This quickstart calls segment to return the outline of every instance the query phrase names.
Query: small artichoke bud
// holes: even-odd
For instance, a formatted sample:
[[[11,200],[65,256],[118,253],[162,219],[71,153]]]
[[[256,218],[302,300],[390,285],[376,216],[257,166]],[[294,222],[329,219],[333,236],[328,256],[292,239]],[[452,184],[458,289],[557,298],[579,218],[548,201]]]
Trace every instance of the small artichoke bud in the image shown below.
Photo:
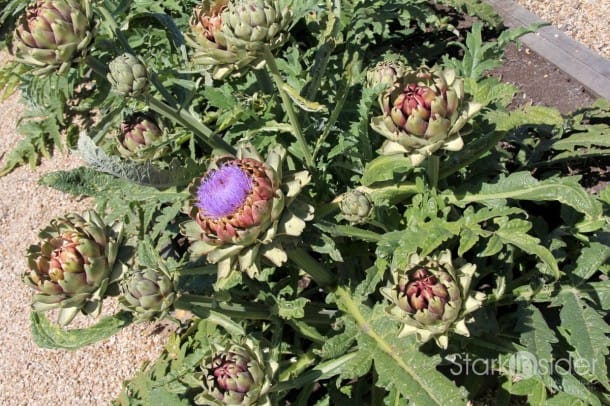
[[[358,190],[352,190],[352,191],[345,193],[339,204],[342,216],[351,223],[356,224],[364,223],[368,220],[373,209],[373,204],[368,194]]]
[[[18,23],[14,33],[14,50],[18,60],[37,69],[33,73],[43,75],[53,71],[64,72],[77,60],[85,54],[93,36],[93,23],[91,9],[89,0],[37,0],[28,6]]]
[[[269,362],[265,360],[263,351],[250,339],[244,337],[233,339],[228,338],[212,344],[206,349],[206,353],[199,367],[199,375],[204,391],[195,398],[195,404],[219,405],[257,405],[268,404],[267,394],[271,386],[272,368]]]
[[[420,165],[427,157],[439,150],[457,151],[464,147],[460,132],[470,118],[480,109],[481,105],[465,102],[463,79],[456,76],[452,69],[441,71],[435,68],[429,69],[423,68],[418,70],[407,69],[393,86],[381,95],[379,99],[382,115],[371,118],[371,128],[388,139],[382,147],[382,153],[386,155],[400,153],[408,155],[414,166]]]
[[[171,278],[164,269],[139,268],[132,271],[125,276],[120,284],[121,295],[119,299],[122,306],[128,310],[136,314],[139,320],[145,321],[164,317],[171,308],[176,297],[174,284]]]
[[[238,152],[238,156],[221,156],[212,161],[209,169],[201,178],[195,179],[190,190],[192,194],[189,213],[193,220],[181,225],[182,232],[191,242],[191,250],[194,255],[207,255],[207,260],[212,263],[219,263],[219,278],[225,277],[226,271],[234,268],[247,272],[251,277],[258,272],[258,259],[260,254],[277,266],[281,266],[287,259],[286,254],[280,244],[282,238],[297,237],[303,232],[306,220],[310,220],[313,208],[293,199],[309,181],[309,175],[305,172],[291,173],[284,181],[281,176],[285,150],[280,147],[273,149],[265,162],[251,147],[241,147]],[[288,209],[288,203],[299,210]]]
[[[126,158],[137,160],[155,159],[160,157],[166,153],[166,148],[153,148],[154,144],[158,142],[163,136],[163,132],[154,119],[142,113],[136,113],[125,120],[121,124],[116,146],[120,155]]]
[[[448,333],[453,332],[466,336],[470,335],[466,326],[466,316],[480,307],[485,296],[482,292],[469,293],[470,283],[476,269],[475,265],[466,264],[455,270],[451,255],[447,249],[436,256],[421,258],[416,254],[411,255],[407,268],[403,270],[392,269],[392,281],[380,292],[392,303],[386,310],[391,316],[403,322],[404,326],[399,335],[404,336],[415,334],[420,342],[425,342],[433,338],[441,348],[447,348],[448,342]]]
[[[373,67],[367,71],[366,78],[366,87],[373,87],[379,85],[383,85],[387,88],[392,86],[399,80],[400,80],[407,70],[407,68],[405,64],[399,60],[380,61]]]
[[[109,72],[107,78],[113,87],[113,91],[120,95],[125,96],[136,97],[141,95],[148,89],[148,72],[144,63],[137,57],[129,53],[125,53],[112,60],[109,64]]]
[[[57,308],[61,309],[58,322],[62,325],[68,325],[79,311],[88,314],[99,311],[108,285],[117,275],[121,268],[115,268],[115,261],[121,239],[121,232],[108,227],[95,212],[89,211],[81,216],[77,214],[69,214],[62,218],[52,220],[50,225],[39,233],[41,242],[28,248],[28,261],[29,271],[23,274],[23,281],[37,291],[32,306],[34,311],[45,311]]]

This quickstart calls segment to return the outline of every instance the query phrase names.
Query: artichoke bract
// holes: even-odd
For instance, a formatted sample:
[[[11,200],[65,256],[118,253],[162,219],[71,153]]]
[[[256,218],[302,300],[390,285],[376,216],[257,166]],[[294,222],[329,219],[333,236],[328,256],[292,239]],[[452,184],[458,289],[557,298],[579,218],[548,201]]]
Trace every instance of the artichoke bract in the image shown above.
[[[228,338],[214,342],[209,342],[209,346],[205,350],[205,354],[199,367],[198,377],[201,381],[204,391],[195,397],[195,403],[203,405],[270,405],[269,400],[266,395],[271,386],[273,371],[272,363],[265,359],[263,350],[251,340],[245,337],[239,338]]]
[[[207,255],[208,262],[218,265],[218,279],[227,277],[233,270],[247,272],[251,278],[258,274],[260,256],[264,257],[276,266],[281,266],[288,258],[282,247],[282,240],[300,236],[305,226],[305,222],[313,218],[313,207],[294,199],[310,179],[309,174],[304,171],[282,175],[282,165],[287,152],[279,145],[270,151],[265,162],[251,146],[241,146],[236,156],[223,155],[213,160],[206,174],[194,181],[190,189],[192,196],[189,213],[193,220],[181,224],[182,233],[192,242],[190,248],[194,256]]]
[[[433,338],[439,347],[447,349],[449,332],[453,332],[465,336],[470,336],[466,325],[467,315],[481,307],[485,296],[482,292],[470,292],[470,284],[477,267],[472,264],[465,264],[456,269],[452,260],[450,251],[446,250],[437,255],[421,258],[416,254],[412,254],[409,258],[409,264],[406,269],[391,269],[392,280],[386,287],[381,289],[382,295],[392,302],[387,309],[389,315],[401,321],[403,325],[399,337],[415,334],[420,342],[426,342]]]
[[[92,14],[89,0],[38,0],[27,7],[14,32],[14,52],[18,60],[28,65],[35,67],[34,73],[43,75],[55,71],[64,72],[80,57],[84,55],[93,37],[93,25]]]
[[[79,311],[88,314],[99,311],[108,285],[117,279],[121,272],[121,265],[117,258],[123,232],[117,227],[113,228],[105,224],[96,212],[88,211],[81,216],[77,214],[69,214],[64,217],[52,220],[49,226],[40,232],[41,243],[28,248],[28,264],[30,271],[23,274],[23,281],[36,290],[32,306],[34,311],[45,311],[60,308],[58,324],[65,325],[70,323]]]
[[[134,160],[151,160],[156,159],[162,156],[167,152],[167,148],[155,147],[155,144],[163,137],[163,131],[151,117],[142,113],[136,113],[125,120],[121,124],[116,146],[118,151],[121,156]]]
[[[370,216],[374,206],[368,194],[358,190],[353,190],[344,194],[339,204],[342,216],[351,223],[358,224],[366,222]]]
[[[287,28],[291,15],[289,8],[282,9],[277,1],[269,0],[204,0],[201,5],[195,8],[190,21],[191,35],[187,36],[187,40],[194,49],[193,62],[203,66],[210,70],[214,79],[222,79],[230,75],[239,76],[247,67],[260,68],[264,65],[261,49],[265,45],[271,50],[278,48],[285,43],[288,38]]]
[[[136,314],[136,317],[141,321],[147,321],[156,318],[162,318],[170,311],[176,298],[174,283],[167,271],[163,269],[137,268],[129,271],[121,281],[120,286],[121,295],[118,300],[124,308]]]
[[[422,68],[417,70],[408,69],[397,79],[393,86],[382,94],[379,99],[382,115],[371,118],[371,127],[387,139],[381,149],[383,155],[403,154],[409,157],[414,166],[418,166],[429,156],[439,150],[457,151],[463,148],[463,141],[460,132],[470,118],[482,108],[479,104],[465,102],[463,79],[458,77],[452,69]]]
[[[112,86],[113,91],[118,94],[124,96],[136,97],[143,94],[147,91],[149,82],[147,69],[144,63],[139,58],[132,54],[128,53],[123,53],[111,61],[108,66],[109,70],[107,77]]]

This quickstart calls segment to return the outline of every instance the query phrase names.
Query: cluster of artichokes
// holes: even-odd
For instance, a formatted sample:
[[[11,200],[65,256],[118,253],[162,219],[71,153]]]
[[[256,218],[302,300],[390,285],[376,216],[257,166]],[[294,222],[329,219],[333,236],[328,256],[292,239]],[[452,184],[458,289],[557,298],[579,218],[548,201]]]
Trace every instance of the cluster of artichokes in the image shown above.
[[[456,76],[455,71],[451,69],[429,68],[412,69],[399,62],[381,62],[367,73],[367,85],[372,86],[383,84],[390,87],[379,96],[379,103],[382,114],[371,119],[371,127],[387,139],[380,150],[383,155],[404,154],[410,158],[413,166],[418,166],[429,156],[440,150],[457,151],[463,148],[463,140],[460,133],[470,117],[480,110],[481,105],[465,101],[464,84],[463,79]]]
[[[63,74],[76,60],[84,55],[93,38],[94,23],[92,17],[90,0],[38,0],[29,5],[19,21],[14,33],[14,52],[18,60],[36,68],[33,72],[41,75],[56,71]]]
[[[381,289],[381,294],[392,303],[387,309],[388,314],[403,323],[399,337],[415,334],[419,342],[426,342],[433,338],[439,347],[447,349],[449,333],[453,332],[465,336],[470,336],[466,324],[467,316],[475,310],[481,307],[485,294],[481,292],[470,292],[470,284],[476,269],[475,265],[466,263],[457,268],[450,251],[446,250],[438,254],[422,258],[417,254],[411,254],[405,269],[394,266],[391,272],[392,279],[387,286]]]
[[[182,233],[190,239],[192,253],[196,256],[206,255],[209,263],[218,264],[218,279],[226,278],[232,271],[243,271],[253,278],[259,273],[261,256],[280,267],[288,258],[282,246],[282,239],[300,236],[305,227],[305,222],[313,218],[313,207],[294,199],[311,178],[306,171],[290,173],[283,176],[282,167],[286,152],[282,146],[276,146],[269,152],[267,160],[263,160],[251,146],[241,146],[236,156],[223,155],[215,158],[206,173],[191,185],[192,196],[189,213],[193,220],[181,224]]]
[[[214,79],[221,79],[231,74],[239,75],[247,67],[260,68],[264,63],[263,57],[264,47],[273,50],[284,44],[288,37],[287,27],[291,20],[291,12],[287,7],[282,8],[277,0],[204,0],[199,6],[195,8],[190,22],[191,28],[191,36],[187,39],[194,49],[193,62],[210,70]]]
[[[41,242],[28,248],[28,265],[30,270],[23,275],[24,282],[36,290],[32,305],[34,311],[44,311],[60,308],[58,323],[62,325],[68,325],[80,311],[86,314],[99,312],[106,290],[110,284],[118,279],[122,271],[122,266],[117,257],[122,238],[122,230],[118,227],[113,228],[105,224],[98,214],[92,211],[87,211],[81,216],[77,214],[69,214],[62,218],[52,220],[49,226],[42,230],[39,235]]]

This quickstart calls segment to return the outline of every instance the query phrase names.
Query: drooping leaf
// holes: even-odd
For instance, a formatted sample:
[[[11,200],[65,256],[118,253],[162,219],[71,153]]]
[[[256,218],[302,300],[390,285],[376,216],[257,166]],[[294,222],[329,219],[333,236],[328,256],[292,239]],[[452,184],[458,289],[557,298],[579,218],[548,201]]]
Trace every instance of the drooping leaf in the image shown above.
[[[31,328],[33,338],[37,345],[44,348],[59,348],[69,350],[75,350],[101,340],[107,339],[132,322],[131,312],[120,312],[113,316],[108,316],[103,318],[97,323],[91,327],[68,330],[62,328],[50,322],[44,314],[33,312],[31,314]]]

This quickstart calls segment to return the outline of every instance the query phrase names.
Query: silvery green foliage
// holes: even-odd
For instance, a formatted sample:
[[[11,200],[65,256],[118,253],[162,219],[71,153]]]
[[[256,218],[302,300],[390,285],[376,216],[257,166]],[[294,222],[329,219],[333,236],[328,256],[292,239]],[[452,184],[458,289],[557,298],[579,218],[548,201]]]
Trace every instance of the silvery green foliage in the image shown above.
[[[421,0],[296,1],[250,0],[123,2],[113,0],[91,4],[98,25],[82,64],[70,64],[58,75],[41,76],[19,61],[0,69],[0,86],[8,91],[20,85],[29,109],[19,129],[25,138],[7,158],[3,174],[60,144],[75,148],[88,167],[45,175],[40,182],[76,196],[92,196],[106,223],[122,223],[125,237],[116,263],[130,271],[95,293],[96,302],[121,293],[126,310],[83,329],[61,329],[39,312],[32,316],[33,337],[40,346],[73,349],[106,338],[136,319],[161,319],[174,330],[164,353],[125,384],[116,404],[389,404],[460,405],[483,397],[545,404],[603,404],[609,397],[607,359],[609,352],[608,212],[610,189],[593,180],[590,159],[606,162],[610,109],[606,100],[568,115],[544,106],[508,107],[517,89],[487,74],[501,63],[503,47],[532,28],[502,31],[495,41],[483,41],[483,31],[498,22],[480,0],[447,0],[440,3],[477,14],[491,25],[459,29],[444,10]],[[117,156],[115,128],[122,118],[138,111],[149,111],[164,121],[163,137],[153,139],[134,132],[130,147],[147,146],[139,163]],[[53,237],[44,258],[67,264],[62,273],[88,265],[77,249],[74,234]],[[119,74],[107,76],[110,62],[126,53],[142,57],[112,67]],[[0,15],[3,23],[26,8],[12,1]],[[489,373],[475,373],[473,361],[489,366]],[[123,79],[131,79],[119,94],[110,90]],[[224,15],[229,21],[222,31],[215,31]],[[208,71],[199,67],[213,59]],[[476,115],[467,106],[481,106]]]

